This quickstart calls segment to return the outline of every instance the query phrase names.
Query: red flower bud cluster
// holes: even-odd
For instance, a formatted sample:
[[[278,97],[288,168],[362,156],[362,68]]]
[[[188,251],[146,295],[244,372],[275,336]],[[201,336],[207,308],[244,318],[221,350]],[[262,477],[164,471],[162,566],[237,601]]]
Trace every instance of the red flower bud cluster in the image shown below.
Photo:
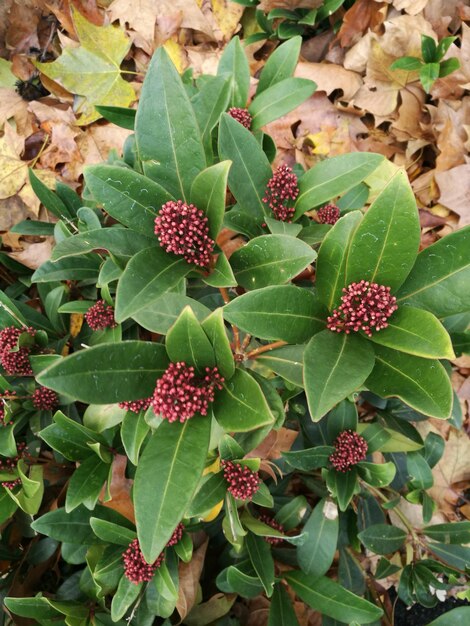
[[[13,399],[12,396],[16,396],[16,391],[7,391],[3,394],[0,394],[0,426],[4,426],[12,425],[14,422],[11,420],[7,422],[5,420],[5,411],[6,405],[5,407],[7,401]]]
[[[181,539],[183,535],[184,529],[184,525],[180,522],[176,527],[171,537],[165,546],[170,547],[177,544]]]
[[[337,222],[340,217],[340,209],[334,204],[327,204],[319,209],[317,212],[318,220],[319,218],[320,223],[333,225]]]
[[[17,448],[18,454],[13,457],[7,457],[3,459],[0,459],[0,471],[13,472],[17,465],[18,461],[28,455],[26,443],[22,442],[17,442]],[[21,479],[19,477],[14,479],[12,475],[13,480],[9,481],[4,481],[0,484],[8,489],[12,489],[21,483]]]
[[[21,480],[19,477],[11,481],[5,481],[1,482],[1,486],[2,486],[10,490],[14,489],[17,486],[21,484]]]
[[[21,334],[26,332],[34,337],[36,333],[35,329],[30,327],[26,328],[18,328],[11,326],[0,331],[0,361],[5,371],[8,375],[33,375],[29,359],[30,348],[26,346],[17,348],[18,341]]]
[[[215,242],[209,236],[208,220],[203,211],[192,204],[186,204],[182,200],[166,202],[155,219],[155,233],[158,237],[160,244],[168,252],[183,256],[187,263],[206,268],[210,263]]]
[[[231,461],[222,460],[221,464],[224,472],[224,478],[228,484],[228,490],[236,499],[243,500],[251,500],[258,490],[260,485],[260,481],[259,474],[250,470],[248,467]]]
[[[268,204],[277,220],[287,222],[291,222],[296,209],[292,206],[288,206],[297,198],[299,192],[297,176],[293,172],[291,168],[284,164],[277,167],[272,177],[269,181],[263,198],[263,202]]]
[[[51,411],[55,409],[59,404],[59,400],[57,394],[52,390],[45,387],[39,387],[34,391],[33,398],[33,404],[36,409],[44,411]]]
[[[148,564],[145,560],[139,545],[138,539],[136,537],[129,545],[123,555],[124,567],[124,574],[128,580],[135,584],[138,584],[144,582],[148,582],[152,579],[155,572],[161,565],[164,559],[164,552],[161,553],[153,564]]]
[[[156,415],[160,415],[170,422],[178,421],[183,422],[197,414],[207,415],[209,404],[213,402],[216,389],[222,389],[223,378],[218,372],[217,367],[205,369],[205,375],[201,377],[197,376],[193,367],[183,362],[171,363],[164,374],[157,382],[151,404]]]
[[[262,514],[259,518],[260,521],[274,529],[280,531],[278,532],[284,533],[284,529],[283,525],[279,523],[273,518],[266,514]],[[283,539],[278,537],[264,537],[264,540],[274,546],[281,544],[283,541]]]
[[[252,121],[252,117],[247,108],[243,108],[233,107],[228,110],[228,114],[234,119],[244,126],[246,129],[250,130]]]
[[[149,407],[151,403],[152,398],[143,399],[131,401],[124,401],[119,403],[119,408],[136,413],[140,413],[142,411],[146,411]]]
[[[106,303],[104,300],[99,300],[92,306],[91,306],[85,314],[85,319],[89,327],[94,331],[99,331],[104,330],[107,328],[115,328],[117,324],[114,317],[114,308]]]
[[[351,283],[348,287],[343,289],[342,303],[332,314],[327,320],[327,328],[333,331],[346,333],[364,331],[368,336],[372,336],[372,331],[380,331],[388,326],[387,320],[397,309],[396,298],[390,294],[390,287],[368,282],[362,279],[359,283]]]
[[[339,434],[334,443],[335,451],[330,455],[329,459],[335,470],[341,472],[348,472],[354,466],[366,458],[368,447],[367,441],[359,434],[351,430],[345,430]]]

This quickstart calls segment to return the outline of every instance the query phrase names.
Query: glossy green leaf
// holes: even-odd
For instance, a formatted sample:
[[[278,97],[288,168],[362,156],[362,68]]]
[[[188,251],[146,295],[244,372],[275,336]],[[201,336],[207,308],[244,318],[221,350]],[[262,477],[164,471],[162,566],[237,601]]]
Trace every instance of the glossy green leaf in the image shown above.
[[[253,566],[258,576],[262,583],[267,596],[271,597],[273,591],[275,579],[274,567],[274,563],[269,544],[263,538],[259,537],[252,533],[248,533],[245,539],[247,551]]]
[[[288,464],[297,469],[304,471],[309,471],[327,466],[329,462],[329,458],[334,451],[333,446],[316,446],[308,449],[285,452],[282,452],[282,457],[286,460]]]
[[[268,182],[272,175],[272,170],[267,158],[255,137],[238,122],[227,114],[223,114],[219,126],[218,151],[221,159],[233,161],[229,172],[228,181],[230,190],[242,209],[258,219],[262,218],[267,209],[262,200]]]
[[[424,457],[431,468],[435,466],[443,456],[445,448],[445,440],[440,435],[432,431],[428,433],[424,442]]]
[[[266,235],[254,238],[243,247],[238,249],[231,257],[230,261],[236,278],[239,284],[249,290],[257,289],[268,286],[284,284],[296,276],[310,264],[316,257],[316,253],[305,243],[295,238],[285,235]]]
[[[430,542],[428,545],[429,550],[445,563],[462,571],[468,571],[470,560],[470,548],[465,546]]]
[[[342,431],[349,429],[355,431],[357,430],[358,418],[356,405],[352,402],[348,400],[344,400],[331,410],[328,416],[327,427],[327,431],[329,439],[332,443]]]
[[[127,456],[132,464],[137,466],[141,447],[149,431],[149,427],[146,422],[144,413],[142,412],[137,415],[129,410],[122,421],[121,430],[121,439]]]
[[[429,416],[446,419],[450,416],[453,400],[452,390],[448,375],[442,365],[437,361],[422,358],[409,355],[376,345],[376,365],[365,383],[368,389],[382,397],[398,397],[404,402],[419,411]]]
[[[39,435],[50,447],[57,451],[69,460],[83,460],[90,456],[90,445],[95,443],[100,444],[106,443],[106,440],[96,432],[69,418],[59,410],[54,414],[54,422],[39,432]]]
[[[420,79],[426,93],[429,93],[435,81],[439,78],[440,66],[436,61],[432,63],[427,63],[422,66],[419,73]]]
[[[223,76],[211,76],[205,75],[196,83],[199,89],[191,101],[201,132],[203,144],[208,164],[214,161],[213,131],[219,120],[220,116],[228,107],[231,95],[232,81],[232,77],[227,75]]]
[[[426,490],[433,486],[434,482],[432,471],[424,457],[417,451],[412,451],[407,454],[406,459],[407,469],[411,485],[415,488]]]
[[[190,502],[199,482],[204,468],[209,442],[211,423],[209,418],[197,416],[183,423],[170,423],[165,421],[151,437],[142,454],[136,471],[134,487],[134,498],[136,513],[137,531],[142,552],[149,563],[154,562],[167,543],[177,525],[181,520]]]
[[[317,85],[311,80],[299,78],[285,78],[285,79],[267,88],[261,93],[256,95],[248,109],[252,117],[251,129],[258,129],[290,112],[311,96],[316,89]]]
[[[374,354],[371,344],[360,337],[351,335],[339,334],[327,330],[315,335],[307,346],[304,356],[304,383],[311,417],[313,421],[317,421],[339,402],[356,390],[368,377],[374,365]]]
[[[111,604],[111,617],[114,623],[115,622],[119,621],[127,612],[130,607],[138,597],[141,591],[142,583],[136,584],[130,581],[127,577],[123,575],[120,580],[116,593],[113,596]]]
[[[303,529],[307,536],[303,544],[297,548],[297,560],[302,570],[307,574],[314,576],[321,576],[328,571],[332,563],[337,547],[339,528],[339,522],[338,511],[335,504],[328,500],[322,499],[316,505]]]
[[[444,358],[451,359],[455,358],[450,337],[444,327],[434,315],[425,310],[409,307],[404,307],[398,309],[389,319],[387,328],[373,334],[370,339],[375,343],[403,352],[426,358]]]
[[[156,333],[166,335],[169,329],[174,323],[185,307],[190,306],[199,321],[205,318],[210,312],[208,308],[198,301],[179,293],[168,292],[164,295],[159,297],[143,309],[134,314],[133,319],[146,329]]]
[[[29,181],[34,192],[47,210],[60,219],[72,218],[73,214],[69,210],[66,205],[57,194],[46,186],[36,175],[33,169],[28,170]]]
[[[153,56],[145,78],[140,97],[135,123],[135,134],[138,153],[143,165],[145,174],[160,184],[178,199],[188,201],[192,182],[199,172],[204,169],[206,162],[200,130],[186,91],[178,72],[169,57],[164,47],[159,47]]]
[[[231,161],[223,161],[204,170],[198,174],[192,183],[190,195],[191,203],[204,212],[208,219],[209,232],[212,239],[215,239],[222,225],[225,209],[225,202],[228,176],[231,164]]]
[[[77,258],[66,258],[56,262],[48,261],[44,263],[35,271],[31,277],[31,281],[35,283],[44,283],[55,282],[65,280],[87,280],[89,279],[96,280],[98,276],[101,259],[96,255],[88,255]]]
[[[209,315],[201,324],[203,330],[209,339],[214,352],[216,364],[223,377],[227,380],[231,378],[235,371],[235,362],[228,338],[223,318],[223,308],[218,308]]]
[[[209,511],[225,498],[225,496],[227,489],[227,484],[221,471],[215,474],[210,474],[203,479],[204,481],[193,498],[184,516],[191,517],[199,516]]]
[[[200,372],[204,372],[206,367],[214,367],[215,363],[215,358],[214,351],[208,338],[197,319],[191,308],[189,306],[184,309],[167,334],[166,341],[166,350],[171,361],[175,363],[180,362],[184,362],[188,365],[195,367]]]
[[[155,382],[164,372],[168,364],[168,360],[164,346],[155,343],[135,341],[125,341],[117,344],[105,344],[77,352],[56,362],[42,370],[37,379],[39,383],[82,402],[100,404],[112,403],[149,397],[154,390]]]
[[[22,617],[40,619],[49,619],[51,620],[58,617],[59,613],[56,609],[53,608],[45,597],[39,596],[34,597],[22,598],[4,598],[5,606],[14,614]]]
[[[202,277],[202,280],[208,285],[215,287],[233,287],[237,285],[237,282],[235,278],[231,267],[224,252],[221,252],[218,256],[214,267],[210,271],[208,275]]]
[[[305,173],[299,180],[299,194],[296,201],[295,219],[312,208],[320,206],[332,199],[343,194],[361,182],[379,166],[385,160],[381,155],[370,153],[360,153],[356,152],[339,156],[324,160]]]
[[[136,538],[136,532],[128,528],[106,520],[103,520],[99,518],[91,517],[90,522],[91,527],[96,536],[106,543],[110,543],[118,545],[127,546]]]
[[[296,36],[277,47],[274,52],[270,55],[263,68],[260,74],[256,92],[257,96],[270,87],[292,76],[295,70],[298,60],[302,39],[300,36]]]
[[[282,340],[291,343],[301,343],[325,327],[326,312],[311,291],[290,285],[265,287],[239,296],[226,305],[223,310],[225,319],[234,324],[241,329],[261,339]]]
[[[382,610],[368,601],[352,593],[331,579],[324,577],[314,577],[299,571],[290,571],[285,574],[287,582],[302,601],[321,613],[341,622],[350,623],[354,621],[360,624],[366,624],[379,619],[383,614]]]
[[[102,229],[100,228],[68,238],[57,244],[53,250],[51,257],[52,262],[64,258],[82,255],[91,252],[96,249],[104,249],[113,254],[119,256],[129,258],[144,248],[147,248],[156,242],[149,238],[127,229],[121,228],[110,228]]]
[[[392,291],[397,289],[404,281],[410,272],[417,256],[420,239],[419,217],[413,192],[404,171],[398,170],[372,204],[352,237],[347,261],[346,284],[363,279],[391,287]]]
[[[470,279],[470,261],[468,253],[470,246],[470,225],[449,235],[421,251],[409,276],[398,292],[397,297],[399,306],[404,304],[425,309],[433,313],[440,318],[456,314],[470,309],[470,291],[467,287]]]
[[[92,454],[80,464],[71,477],[68,485],[65,506],[66,513],[69,513],[82,504],[91,511],[95,506],[104,483],[107,479],[109,471],[109,464],[105,463],[96,455]]]
[[[406,538],[406,532],[400,528],[386,524],[375,524],[370,526],[358,534],[358,537],[365,546],[374,553],[383,555],[397,551],[402,547]]]
[[[426,536],[439,542],[442,542],[448,544],[465,544],[470,543],[470,521],[463,521],[461,522],[456,522],[430,525],[423,528],[423,532]]]
[[[268,626],[299,626],[299,624],[289,596],[282,584],[278,583],[275,585],[269,611]]]
[[[107,120],[116,125],[129,130],[134,130],[136,110],[134,109],[116,106],[95,106],[96,110]]]
[[[154,230],[154,221],[157,214],[165,202],[173,199],[172,194],[165,189],[161,185],[130,169],[108,164],[101,164],[85,167],[84,175],[87,187],[96,201],[104,207],[107,213],[116,219],[122,224],[143,235],[150,236]]]
[[[467,626],[470,620],[470,606],[460,606],[445,613],[441,615],[434,620],[427,625],[429,626]]]
[[[257,361],[265,365],[281,377],[299,387],[303,387],[303,359],[306,345],[293,345],[291,346],[284,346],[261,354],[257,357]]]
[[[225,74],[230,75],[231,81],[230,107],[236,107],[245,108],[247,104],[250,81],[250,73],[248,61],[242,45],[238,36],[234,36],[224,50],[219,62],[217,74],[222,76]]]
[[[217,392],[213,405],[213,413],[220,425],[228,432],[246,432],[272,423],[274,418],[264,395],[258,383],[249,373],[241,369],[237,369],[231,379],[225,382],[223,390]]]
[[[178,283],[189,271],[190,267],[184,259],[166,253],[162,248],[154,247],[142,250],[131,259],[119,281],[117,290],[115,316],[117,321],[121,322],[128,318],[140,313],[153,303],[157,299],[173,289]]]
[[[383,487],[389,485],[395,477],[396,471],[396,465],[392,462],[377,464],[363,461],[357,465],[359,474],[364,481],[370,485],[379,487]]]
[[[350,242],[362,219],[362,214],[358,212],[351,212],[340,219],[326,235],[319,250],[316,268],[316,286],[318,295],[323,304],[331,311],[341,302],[342,290],[345,286],[345,274]]]
[[[357,491],[357,469],[354,467],[346,472],[338,472],[333,469],[326,471],[326,482],[328,489],[336,499],[339,507],[340,511],[344,512],[348,507],[354,495]]]

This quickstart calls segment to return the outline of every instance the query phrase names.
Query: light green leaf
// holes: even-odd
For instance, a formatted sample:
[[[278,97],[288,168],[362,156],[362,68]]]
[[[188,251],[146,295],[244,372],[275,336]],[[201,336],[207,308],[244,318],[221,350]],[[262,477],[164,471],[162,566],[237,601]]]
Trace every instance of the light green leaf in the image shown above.
[[[228,176],[231,165],[231,161],[223,161],[204,170],[197,175],[192,184],[190,194],[191,202],[207,215],[210,235],[214,241],[222,225],[225,209],[225,202]]]
[[[215,363],[215,358],[214,351],[208,338],[197,319],[191,308],[189,306],[184,309],[167,334],[166,341],[166,347],[168,355],[171,361],[175,363],[183,361],[188,365],[195,367],[199,372],[203,373],[206,367],[214,367]]]
[[[295,36],[278,46],[274,52],[270,55],[263,68],[260,74],[259,81],[257,86],[256,95],[259,96],[261,92],[293,75],[298,61],[302,39],[300,36]]]
[[[311,80],[299,78],[285,78],[285,79],[267,88],[260,94],[256,95],[249,107],[249,111],[252,116],[252,122],[251,127],[253,130],[258,129],[290,112],[311,96],[316,89],[317,85]]]

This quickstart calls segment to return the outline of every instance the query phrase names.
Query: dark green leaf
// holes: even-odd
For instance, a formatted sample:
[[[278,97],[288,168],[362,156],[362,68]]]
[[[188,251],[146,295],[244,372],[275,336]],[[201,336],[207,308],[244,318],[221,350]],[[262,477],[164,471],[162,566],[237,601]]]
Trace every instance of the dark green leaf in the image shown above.
[[[439,461],[442,457],[445,447],[445,440],[441,436],[436,433],[432,431],[428,433],[424,442],[424,457],[431,468],[435,466]]]
[[[406,458],[408,475],[409,475],[409,479],[414,488],[426,490],[433,486],[434,481],[431,469],[422,455],[416,451],[412,451],[407,454]]]
[[[338,511],[336,506],[329,500],[321,499],[313,510],[307,522],[304,527],[303,532],[307,533],[307,537],[302,545],[297,547],[297,560],[302,570],[307,574],[314,576],[321,576],[328,571],[332,563],[337,547],[339,524]]]
[[[359,539],[368,549],[377,554],[388,554],[399,550],[403,545],[406,538],[406,532],[399,528],[386,524],[376,524],[369,527],[358,534]]]
[[[267,596],[271,597],[273,590],[275,578],[274,569],[274,562],[271,553],[270,545],[262,538],[250,533],[248,533],[246,537],[246,548],[252,564],[258,576],[262,583]]]
[[[109,521],[94,517],[90,517],[90,524],[93,531],[102,541],[113,544],[127,546],[136,538],[136,532],[125,527]]]
[[[265,365],[281,377],[299,387],[303,387],[303,362],[305,345],[294,345],[290,346],[284,346],[280,348],[268,351],[259,355],[256,360]]]
[[[449,544],[465,544],[470,543],[470,521],[464,521],[460,522],[447,523],[439,524],[435,524],[431,526],[427,526],[423,528],[423,533],[428,537],[437,541]]]
[[[109,464],[103,462],[97,455],[93,454],[83,461],[80,465],[74,472],[70,479],[67,490],[65,505],[66,512],[69,513],[82,504],[91,511],[95,506],[104,483],[107,479],[109,471]]]
[[[180,362],[184,362],[188,365],[195,367],[199,372],[203,373],[206,367],[214,367],[215,363],[215,358],[214,351],[208,338],[197,319],[191,308],[189,306],[184,309],[167,334],[166,341],[166,350],[171,361],[175,363]]]
[[[261,93],[256,95],[249,107],[249,111],[252,116],[252,120],[251,129],[258,129],[290,112],[311,96],[317,88],[316,84],[311,80],[299,78],[285,78],[285,79],[267,88]]]
[[[122,421],[121,432],[121,439],[127,455],[132,464],[137,466],[139,457],[140,449],[149,431],[149,427],[146,422],[144,413],[142,412],[137,415],[129,410]]]
[[[230,107],[236,107],[245,108],[247,104],[250,81],[250,73],[248,61],[238,36],[234,36],[225,48],[218,65],[217,75],[223,75],[228,74],[231,78],[231,84]]]
[[[443,614],[428,624],[428,626],[467,626],[470,620],[470,606],[461,606]]]
[[[130,130],[134,130],[136,111],[137,110],[128,108],[115,106],[95,106],[96,109],[105,119],[118,126]]]
[[[289,596],[282,584],[278,583],[274,586],[274,590],[270,606],[269,613],[268,626],[299,626],[299,624]]]
[[[225,202],[228,176],[231,164],[231,161],[223,161],[212,166],[204,170],[197,175],[192,184],[190,196],[191,202],[204,212],[208,219],[210,236],[215,239],[222,225],[225,209]]]
[[[335,471],[334,469],[328,470],[326,473],[326,482],[329,490],[337,500],[339,509],[344,512],[347,508],[357,490],[357,469],[354,467],[344,473]]]
[[[78,280],[97,279],[101,260],[97,255],[81,256],[78,260],[74,258],[68,258],[55,262],[47,261],[38,268],[31,277],[31,281],[35,283],[42,283],[55,282],[65,280]]]
[[[212,131],[218,122],[221,114],[226,110],[231,96],[232,80],[232,76],[205,76],[205,81],[193,99],[192,103],[199,126],[208,163],[213,162],[213,135]]]
[[[142,583],[136,584],[130,581],[127,577],[123,575],[120,580],[117,590],[112,599],[111,606],[111,617],[113,622],[117,622],[123,617],[139,595],[142,587]]]
[[[282,452],[282,457],[286,460],[288,464],[297,469],[304,471],[309,471],[327,466],[329,462],[329,458],[334,451],[333,446],[318,446],[296,451]]]
[[[47,210],[60,219],[72,218],[73,214],[69,210],[66,205],[57,194],[51,190],[38,178],[33,170],[29,169],[28,173],[31,186],[36,195]]]
[[[215,507],[220,501],[224,499],[227,489],[227,484],[223,476],[223,472],[219,472],[215,474],[210,474],[204,478],[204,481],[191,502],[185,514],[188,517],[193,517],[202,515]]]
[[[294,71],[296,67],[300,51],[302,40],[300,36],[296,36],[277,47],[275,51],[270,55],[263,68],[260,74],[256,92],[257,96],[266,89],[293,75]]]
[[[214,353],[217,366],[223,377],[227,380],[231,378],[235,371],[235,364],[233,354],[231,349],[223,319],[223,308],[218,308],[205,319],[201,325],[209,340],[213,348]]]
[[[151,239],[133,231],[122,228],[110,228],[102,229],[100,228],[68,238],[57,244],[53,250],[51,257],[52,262],[65,258],[76,256],[80,256],[96,249],[104,249],[113,254],[119,256],[129,258],[144,248],[147,248],[156,242]]]
[[[454,567],[464,572],[468,570],[470,561],[470,548],[458,545],[452,545],[444,543],[433,543],[435,542],[427,544],[430,551],[436,555],[440,559],[452,567]]]
[[[199,321],[205,318],[210,312],[208,308],[198,301],[188,297],[179,293],[168,292],[163,296],[159,297],[134,315],[134,319],[143,327],[153,332],[165,335],[181,313],[185,307],[190,306]]]

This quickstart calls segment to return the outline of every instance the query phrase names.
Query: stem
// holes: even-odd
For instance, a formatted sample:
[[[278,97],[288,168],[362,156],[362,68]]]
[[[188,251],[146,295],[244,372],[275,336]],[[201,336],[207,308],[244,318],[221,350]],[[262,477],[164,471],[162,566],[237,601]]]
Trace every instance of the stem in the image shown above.
[[[414,542],[418,545],[422,544],[413,526],[404,513],[396,506],[393,510],[403,523],[406,527],[410,533]],[[388,503],[389,501],[386,496],[377,489],[365,483],[362,483],[369,491],[378,497],[384,502]]]
[[[252,336],[253,335],[247,334],[246,335],[241,346],[241,350],[244,352],[248,346],[251,340]]]
[[[219,290],[223,300],[224,304],[226,304],[230,303],[230,298],[228,292],[228,291],[226,288],[220,287]]]
[[[287,345],[288,342],[284,341],[277,341],[270,344],[265,345],[255,349],[249,352],[246,356],[247,359],[255,359],[258,355],[271,350]]]

